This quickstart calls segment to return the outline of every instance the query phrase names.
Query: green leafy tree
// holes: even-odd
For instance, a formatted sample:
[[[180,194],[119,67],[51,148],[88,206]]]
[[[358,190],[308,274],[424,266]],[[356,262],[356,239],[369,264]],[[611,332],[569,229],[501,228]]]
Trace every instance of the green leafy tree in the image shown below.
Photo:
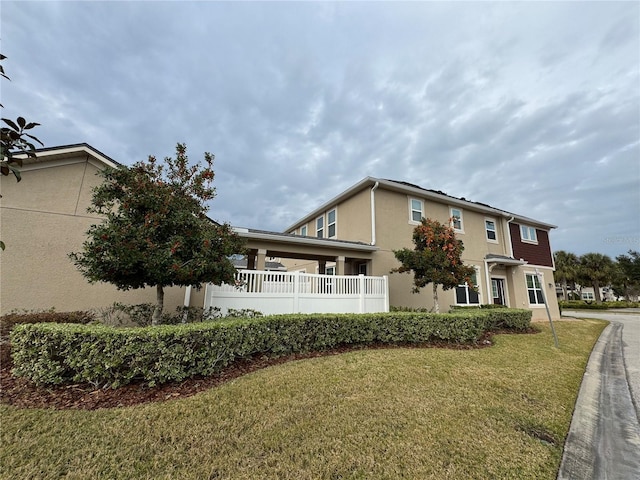
[[[619,296],[623,296],[628,300],[640,295],[640,251],[629,250],[627,255],[620,255],[616,257],[616,267],[617,274],[613,283],[614,292]]]
[[[610,257],[606,255],[598,253],[588,253],[580,256],[580,266],[578,275],[579,283],[591,285],[594,290],[594,296],[596,303],[601,303],[600,291],[600,287],[608,285],[611,281],[613,277],[613,263]]]
[[[555,271],[554,276],[561,284],[563,292],[563,297],[566,302],[568,299],[568,284],[574,284],[577,279],[579,271],[580,263],[578,258],[575,254],[561,250],[558,251],[554,252],[554,257]]]
[[[461,257],[464,248],[462,240],[456,239],[454,229],[435,220],[423,218],[420,225],[416,226],[413,233],[414,250],[406,248],[393,251],[397,260],[401,262],[402,266],[391,271],[393,272],[408,273],[413,271],[414,281],[413,293],[417,293],[428,284],[432,284],[435,311],[439,313],[438,294],[437,289],[439,285],[446,291],[466,282],[473,287],[471,277],[475,272],[474,268],[463,264]]]
[[[125,290],[156,286],[157,298],[151,324],[158,324],[162,314],[164,299],[164,286],[199,286],[206,281],[217,284],[234,282],[235,269],[228,257],[244,251],[243,243],[228,224],[218,224],[208,219],[206,202],[214,198],[213,177],[213,155],[205,152],[205,165],[189,165],[185,144],[177,144],[175,158],[167,157],[162,165],[151,155],[147,162],[140,162],[128,168],[108,168],[101,172],[104,182],[94,189],[92,203],[87,211],[105,216],[105,221],[90,227],[82,252],[69,255],[82,273],[91,282],[103,281],[114,284],[118,289]]]
[[[40,124],[33,122],[27,122],[23,117],[19,116],[15,121],[5,118],[1,118],[5,126],[0,127],[0,138],[1,142],[0,147],[0,173],[4,176],[14,175],[17,181],[21,182],[21,176],[19,168],[22,167],[22,158],[16,158],[19,155],[25,154],[30,157],[36,157],[34,142],[43,145],[39,139],[27,132]],[[4,67],[0,64],[0,76],[10,81],[8,76],[5,74]],[[4,242],[0,241],[0,249],[4,251],[5,247]],[[6,56],[0,54],[0,61],[6,60]]]

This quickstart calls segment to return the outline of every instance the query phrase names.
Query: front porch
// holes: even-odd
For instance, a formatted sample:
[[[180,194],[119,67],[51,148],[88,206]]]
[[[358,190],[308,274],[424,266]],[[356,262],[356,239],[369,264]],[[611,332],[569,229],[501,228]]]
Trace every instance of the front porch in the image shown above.
[[[360,275],[334,275],[308,274],[300,272],[283,272],[244,270],[237,273],[235,286],[224,284],[220,286],[208,284],[205,290],[204,308],[219,307],[224,315],[231,309],[239,310],[246,309],[256,310],[265,315],[292,313],[369,313],[389,311],[389,299],[388,276],[376,277]]]

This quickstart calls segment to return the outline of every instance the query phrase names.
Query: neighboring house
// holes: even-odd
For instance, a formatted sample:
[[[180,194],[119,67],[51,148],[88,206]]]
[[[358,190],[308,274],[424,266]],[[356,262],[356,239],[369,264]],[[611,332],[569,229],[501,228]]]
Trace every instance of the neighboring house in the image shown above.
[[[482,304],[501,304],[516,308],[530,308],[534,319],[547,319],[543,298],[547,299],[552,318],[560,317],[555,289],[553,258],[549,241],[549,231],[556,226],[483,204],[449,196],[440,191],[428,190],[409,183],[368,177],[314,210],[289,227],[285,232],[302,236],[361,242],[377,247],[370,260],[343,265],[331,263],[319,264],[312,261],[282,261],[290,269],[321,273],[385,275],[400,265],[392,252],[405,247],[413,248],[412,232],[423,216],[453,225],[457,237],[463,241],[465,248],[462,257],[465,263],[474,267],[476,271],[474,282],[477,286],[477,292],[464,284],[453,290],[439,292],[439,302],[445,311],[448,305],[466,306]],[[431,288],[425,289],[419,294],[411,294],[413,276],[409,274],[394,273],[389,276],[390,302],[391,306],[420,307],[432,308]]]
[[[92,188],[100,183],[101,177],[96,174],[107,166],[118,167],[118,163],[87,144],[79,144],[38,150],[36,159],[25,159],[21,171],[22,181],[17,183],[13,176],[0,176],[1,195],[0,214],[0,238],[6,243],[6,249],[0,253],[0,312],[4,314],[14,310],[29,310],[54,308],[59,311],[81,310],[108,306],[116,302],[134,304],[155,302],[155,289],[119,291],[112,285],[104,283],[89,284],[68,257],[69,252],[81,250],[88,228],[102,219],[86,212],[92,197]],[[165,289],[165,305],[171,309],[183,304],[185,288]]]

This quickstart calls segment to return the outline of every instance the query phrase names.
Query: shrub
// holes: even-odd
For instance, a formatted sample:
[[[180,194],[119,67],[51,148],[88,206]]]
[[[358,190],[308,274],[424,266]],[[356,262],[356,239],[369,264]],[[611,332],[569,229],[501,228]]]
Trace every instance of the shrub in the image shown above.
[[[598,303],[592,302],[588,302],[581,300],[574,300],[572,301],[559,301],[560,308],[569,310],[576,309],[604,310],[608,309],[625,308],[640,308],[640,302],[616,301],[610,302],[610,301]]]
[[[111,326],[138,326],[142,327],[151,325],[151,317],[156,305],[149,303],[130,305],[115,302],[112,306],[94,310],[95,319],[103,324]],[[254,318],[262,316],[261,312],[250,309],[229,309],[225,317],[222,314],[220,308],[216,307],[212,307],[205,309],[201,307],[186,306],[177,306],[174,313],[164,311],[158,324],[163,325],[173,325],[185,323],[201,322],[229,317],[238,318]]]
[[[519,328],[531,318],[530,310],[502,310],[458,312],[451,314],[429,314],[409,312],[370,314],[281,315],[247,319],[232,319],[209,322],[123,329],[101,325],[41,324],[17,326],[11,333],[15,375],[25,377],[39,384],[58,384],[66,382],[89,382],[98,385],[115,387],[139,380],[151,385],[183,379],[198,375],[211,375],[235,360],[258,354],[272,356],[329,349],[342,345],[365,345],[374,343],[407,344],[440,341],[459,343],[474,343],[488,330],[494,327]]]
[[[0,316],[0,338],[7,338],[14,326],[20,324],[49,323],[74,323],[85,324],[94,321],[95,317],[93,313],[84,311],[62,312],[57,312],[50,310],[48,311],[22,312],[14,312]]]

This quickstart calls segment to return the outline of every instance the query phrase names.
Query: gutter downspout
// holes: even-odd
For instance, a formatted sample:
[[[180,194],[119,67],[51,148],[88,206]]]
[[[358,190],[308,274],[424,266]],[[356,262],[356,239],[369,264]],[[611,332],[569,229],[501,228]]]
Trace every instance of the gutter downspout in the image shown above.
[[[508,253],[511,258],[514,258],[513,253],[513,248],[512,239],[510,231],[510,223],[514,220],[515,216],[511,216],[507,221],[507,226],[506,224],[507,230],[507,234],[509,242],[508,243],[509,249]]]
[[[377,180],[375,184],[372,188],[371,191],[371,245],[374,246],[376,245],[376,233],[375,200],[375,190],[379,187],[379,183]]]
[[[487,298],[487,304],[489,304],[489,299],[493,299],[492,288],[490,280],[490,274],[489,265],[487,260],[485,257],[484,261],[485,269],[485,273],[487,288],[486,286]]]

